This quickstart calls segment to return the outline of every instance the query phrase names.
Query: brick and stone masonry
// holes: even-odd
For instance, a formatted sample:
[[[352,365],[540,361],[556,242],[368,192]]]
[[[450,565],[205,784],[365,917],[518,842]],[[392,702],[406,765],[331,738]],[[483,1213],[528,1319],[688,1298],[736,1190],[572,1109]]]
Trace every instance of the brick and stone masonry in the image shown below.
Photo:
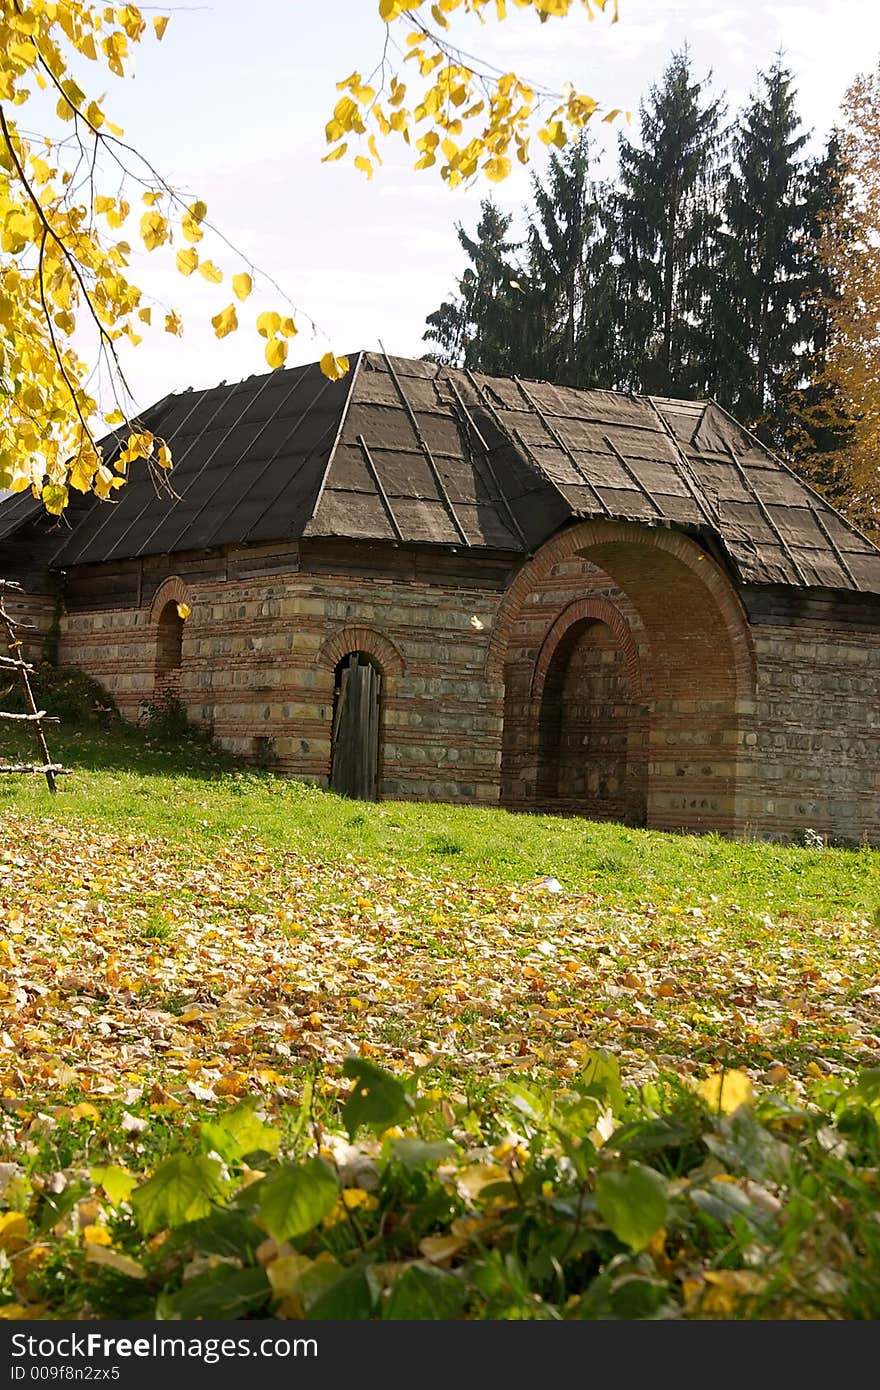
[[[880,843],[880,625],[871,595],[737,588],[714,557],[683,533],[599,520],[566,528],[518,566],[505,557],[433,555],[411,548],[306,541],[284,547],[230,548],[222,555],[180,554],[124,563],[115,586],[91,584],[87,567],[69,585],[59,656],[104,683],[128,719],[137,719],[144,704],[175,693],[194,721],[212,725],[218,742],[240,756],[271,760],[276,769],[322,786],[329,780],[335,668],[351,650],[367,653],[383,673],[379,795],[571,812],[660,828],[792,839],[808,828],[839,841]],[[181,629],[179,665],[169,662],[169,621],[180,602],[192,609]]]

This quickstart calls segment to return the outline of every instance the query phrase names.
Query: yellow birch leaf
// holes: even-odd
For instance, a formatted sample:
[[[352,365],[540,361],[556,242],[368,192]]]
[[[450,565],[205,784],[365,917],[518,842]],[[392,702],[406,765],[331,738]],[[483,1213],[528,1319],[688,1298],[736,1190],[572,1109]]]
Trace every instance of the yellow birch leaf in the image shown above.
[[[190,606],[183,602],[177,602],[176,607],[178,615],[183,621],[189,618],[191,614],[191,610]]]
[[[500,182],[508,176],[512,167],[511,161],[507,157],[501,156],[496,156],[487,161],[483,167],[483,171],[488,179],[493,182]]]
[[[140,230],[141,237],[147,250],[152,251],[170,239],[170,229],[167,220],[159,213],[155,211],[148,211],[141,217]]]
[[[211,322],[217,338],[223,338],[238,328],[238,324],[235,306],[230,304],[218,314],[212,317]]]
[[[166,314],[165,321],[165,331],[179,337],[183,335],[183,324],[181,319],[175,309]]]
[[[349,359],[344,356],[338,358],[331,352],[326,352],[320,360],[320,371],[333,382],[339,380],[349,372]]]
[[[284,316],[281,320],[278,331],[283,335],[289,338],[297,335],[297,329],[294,320],[289,316]]]
[[[371,180],[373,176],[373,169],[372,162],[364,156],[358,155],[354,160],[354,167],[365,173],[368,179]]]
[[[157,40],[161,41],[163,37],[169,22],[169,16],[158,16],[153,19],[153,25]]]
[[[47,512],[53,515],[61,515],[68,502],[68,488],[62,484],[46,484],[41,491],[41,497]]]
[[[252,279],[249,273],[241,272],[232,276],[232,286],[235,296],[242,301],[247,299],[253,290]]]
[[[256,327],[259,334],[265,338],[269,338],[275,334],[280,328],[281,320],[280,316],[274,311],[263,311],[258,316],[256,322]]]
[[[99,1112],[95,1106],[89,1102],[81,1102],[70,1108],[69,1112],[70,1118],[75,1120],[84,1119],[99,1119]]]
[[[333,162],[338,160],[347,152],[347,142],[342,143],[323,157],[321,162]]]
[[[274,338],[267,342],[265,350],[265,357],[268,364],[273,370],[282,367],[288,355],[288,344],[285,339]]]
[[[209,261],[202,261],[198,268],[200,273],[205,279],[211,283],[220,283],[223,278],[223,274],[213,262]]]

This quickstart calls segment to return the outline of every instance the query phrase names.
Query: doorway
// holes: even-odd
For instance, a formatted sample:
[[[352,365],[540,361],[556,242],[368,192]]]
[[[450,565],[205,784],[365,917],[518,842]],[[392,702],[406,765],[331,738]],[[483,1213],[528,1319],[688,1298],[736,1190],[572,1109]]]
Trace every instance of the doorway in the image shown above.
[[[374,801],[378,798],[380,708],[382,675],[372,658],[362,652],[350,652],[336,666],[331,751],[330,788],[338,794],[357,799]]]

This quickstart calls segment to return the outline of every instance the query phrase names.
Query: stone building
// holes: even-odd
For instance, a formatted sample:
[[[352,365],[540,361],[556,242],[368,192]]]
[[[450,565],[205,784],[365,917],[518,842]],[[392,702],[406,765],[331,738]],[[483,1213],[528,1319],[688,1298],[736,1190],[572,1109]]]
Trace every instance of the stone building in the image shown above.
[[[57,641],[57,658],[101,680],[130,720],[148,703],[173,695],[230,750],[306,780],[365,795],[561,811],[655,827],[786,838],[810,829],[843,841],[880,841],[880,552],[716,405],[553,387],[361,353],[344,380],[332,384],[313,365],[165,398],[142,418],[173,447],[172,495],[145,467],[107,504],[81,497],[60,522],[46,518],[28,493],[0,503],[0,573],[27,583],[26,609]]]

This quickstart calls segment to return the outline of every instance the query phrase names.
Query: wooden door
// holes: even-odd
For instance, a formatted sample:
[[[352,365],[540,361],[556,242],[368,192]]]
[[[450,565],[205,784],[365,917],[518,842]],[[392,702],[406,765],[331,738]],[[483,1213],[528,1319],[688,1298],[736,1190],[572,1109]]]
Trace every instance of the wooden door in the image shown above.
[[[376,800],[378,793],[379,715],[381,674],[362,654],[352,652],[341,665],[335,705],[332,742],[330,787],[337,793],[361,800]]]

